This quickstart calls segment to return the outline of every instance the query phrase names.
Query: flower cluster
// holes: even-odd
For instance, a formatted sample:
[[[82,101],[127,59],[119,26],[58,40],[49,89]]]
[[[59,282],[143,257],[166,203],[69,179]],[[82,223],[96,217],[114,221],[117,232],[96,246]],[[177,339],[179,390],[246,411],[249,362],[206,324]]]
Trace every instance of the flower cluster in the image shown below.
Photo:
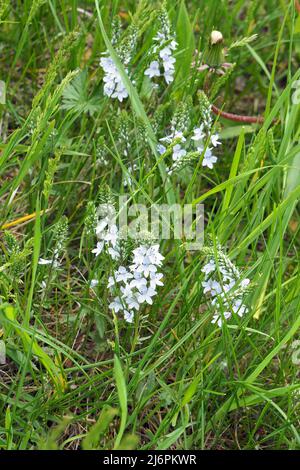
[[[204,129],[207,134],[209,134],[214,123],[213,121],[212,112],[212,107],[206,95],[202,90],[198,94],[199,98],[200,112],[200,117],[203,124]]]
[[[113,260],[120,259],[120,248],[119,231],[117,225],[113,223],[114,209],[112,215],[108,203],[107,206],[107,215],[103,218],[99,218],[95,227],[95,231],[97,238],[97,242],[96,246],[92,251],[96,257],[100,255],[105,247],[107,251]],[[101,208],[103,209],[103,204]]]
[[[104,94],[109,97],[116,98],[121,102],[128,97],[128,93],[126,88],[123,82],[120,74],[112,58],[110,57],[102,57],[100,60],[100,64],[103,69],[105,74],[103,79],[104,83]]]
[[[53,234],[54,246],[52,257],[48,259],[40,258],[38,262],[39,265],[50,265],[55,269],[60,267],[61,263],[60,259],[63,253],[68,235],[68,221],[66,217],[62,217],[55,225],[53,230]]]
[[[100,136],[95,146],[96,161],[96,165],[105,167],[108,166],[109,162],[109,160],[107,157],[107,150],[106,152],[104,137],[102,136]]]
[[[152,61],[149,66],[145,71],[145,75],[150,78],[159,77],[163,75],[166,82],[168,84],[172,83],[174,79],[175,67],[175,63],[176,61],[172,54],[172,52],[176,50],[177,44],[175,40],[172,40],[169,44],[159,51],[157,59]],[[154,40],[160,42],[165,41],[164,35],[162,33],[158,33]],[[157,53],[158,46],[154,46],[154,53]],[[163,68],[163,72],[161,74],[161,68]]]
[[[153,301],[152,298],[157,294],[156,289],[157,286],[162,286],[162,273],[158,272],[158,267],[160,267],[164,258],[159,251],[159,245],[145,246],[147,245],[139,245],[132,253],[133,257],[131,265],[127,268],[120,265],[108,279],[108,287],[112,293],[117,294],[109,306],[110,309],[117,313],[120,311],[124,314],[124,318],[128,323],[132,323],[134,318],[134,310],[138,311],[141,305],[146,303],[152,305]]]
[[[214,164],[217,162],[217,157],[213,154],[213,150],[222,143],[219,140],[219,134],[213,134],[209,136],[205,132],[205,125],[201,122],[200,126],[194,129],[193,132],[192,140],[194,140],[196,148],[201,156],[204,151],[204,154],[202,162],[202,166],[212,169]]]
[[[232,316],[236,314],[241,317],[248,311],[247,307],[243,304],[243,299],[245,294],[249,288],[250,280],[246,278],[243,279],[240,271],[223,252],[219,246],[216,258],[215,253],[213,248],[207,248],[203,251],[208,255],[208,261],[202,269],[205,279],[202,284],[204,294],[209,294],[211,299],[211,303],[215,311],[213,316],[212,323],[216,323],[220,328],[224,320],[229,320]]]
[[[200,110],[200,118],[201,122],[199,127],[195,128],[193,132],[194,134],[192,138],[194,141],[197,151],[200,155],[204,154],[202,162],[202,166],[212,169],[214,164],[217,162],[217,157],[213,153],[214,149],[222,143],[219,140],[219,134],[215,133],[214,135],[212,132],[214,127],[214,123],[211,110],[211,105],[207,97],[204,92],[199,92]]]
[[[177,43],[171,34],[170,28],[170,24],[167,12],[163,10],[160,17],[161,23],[161,29],[154,38],[154,41],[159,44],[156,44],[153,48],[152,54],[154,58],[151,62],[149,66],[145,71],[145,75],[151,78],[163,76],[167,84],[172,83],[174,79],[175,69],[175,64],[176,60],[173,56],[173,52],[177,49]]]
[[[132,323],[134,316],[134,311],[138,311],[141,305],[146,303],[152,305],[152,299],[156,294],[156,287],[164,285],[161,280],[163,276],[158,270],[161,265],[164,258],[160,253],[158,244],[153,244],[153,240],[147,240],[147,232],[143,233],[143,239],[138,247],[132,249],[133,240],[130,239],[127,244],[122,238],[122,228],[120,232],[115,222],[116,218],[114,201],[110,193],[106,194],[104,189],[104,195],[99,197],[101,203],[97,208],[91,201],[87,209],[87,213],[85,224],[87,234],[95,233],[97,237],[97,242],[96,247],[91,251],[98,257],[104,250],[110,259],[110,263],[115,262],[119,265],[108,279],[108,287],[114,298],[108,307],[117,313],[122,310],[125,321]],[[98,278],[93,278],[90,283],[91,288],[96,287],[99,283]]]
[[[172,163],[171,167],[166,169],[170,176],[173,172],[175,170],[181,166],[184,159],[188,152],[183,148],[183,144],[186,142],[186,138],[184,136],[182,131],[177,131],[174,129],[172,129],[172,133],[169,135],[160,139],[160,142],[170,145],[176,141],[172,148]],[[165,153],[167,149],[164,144],[159,144],[157,149],[160,154]]]
[[[129,137],[130,127],[130,123],[129,118],[127,113],[124,109],[120,114],[118,121],[117,127],[118,141],[121,147],[121,150],[124,156],[127,158],[130,150],[130,141]]]
[[[160,139],[160,143],[158,146],[158,152],[161,154],[165,153],[167,149],[166,145],[172,145],[172,166],[167,169],[168,174],[172,174],[172,172],[180,166],[187,154],[187,152],[184,147],[186,141],[186,137],[184,135],[188,128],[189,120],[189,111],[188,106],[184,103],[180,103],[177,110],[174,115],[171,122],[171,131],[169,135]]]
[[[218,161],[213,152],[221,144],[218,133],[212,133],[214,124],[211,112],[211,106],[206,97],[201,100],[200,111],[200,124],[193,129],[193,135],[187,139],[188,115],[181,122],[176,119],[172,121],[171,128],[171,133],[165,137],[161,138],[157,149],[160,154],[166,153],[167,148],[165,144],[172,145],[172,166],[166,170],[170,176],[175,171],[180,169],[188,162],[203,155],[202,166],[212,169],[214,164]]]
[[[106,52],[104,57],[100,58],[100,64],[105,74],[103,79],[104,83],[104,94],[109,97],[116,98],[121,102],[128,97],[128,93],[117,67],[112,57]],[[137,40],[137,31],[135,25],[131,25],[128,35],[122,43],[116,49],[117,54],[124,66],[126,72],[128,75],[128,68]]]
[[[133,177],[134,171],[135,173],[138,169],[138,165],[135,163],[131,163],[130,161],[127,166],[127,174],[124,175],[124,178],[123,183],[124,187],[132,186],[133,182],[132,175]]]

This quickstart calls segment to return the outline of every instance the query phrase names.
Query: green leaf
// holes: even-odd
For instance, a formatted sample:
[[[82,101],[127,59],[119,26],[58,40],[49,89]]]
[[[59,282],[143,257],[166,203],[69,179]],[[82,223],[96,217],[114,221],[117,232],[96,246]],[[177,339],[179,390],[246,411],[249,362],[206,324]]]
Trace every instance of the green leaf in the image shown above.
[[[95,112],[99,110],[100,97],[96,95],[89,96],[88,89],[88,83],[87,70],[85,69],[76,76],[66,87],[63,93],[62,97],[62,109],[71,110],[79,114],[86,113],[92,116]]]
[[[41,363],[45,368],[49,374],[58,392],[62,392],[65,387],[65,382],[60,370],[55,364],[50,357],[38,344],[35,339],[34,336],[30,336],[24,328],[19,323],[16,318],[14,307],[3,304],[0,308],[0,317],[1,321],[13,327],[17,334],[21,338],[26,352],[30,352],[38,358]],[[1,309],[4,309],[5,314],[1,313]]]
[[[271,361],[296,333],[299,329],[300,325],[300,318],[299,316],[290,329],[283,338],[257,366],[244,382],[247,385],[252,385],[262,372],[268,365]],[[218,410],[215,414],[211,422],[208,426],[208,431],[212,425],[218,421],[225,415],[229,412],[240,407],[240,406],[244,406],[244,398],[241,397],[243,390],[241,385],[235,393],[234,396],[230,397]]]
[[[158,154],[157,149],[157,141],[156,137],[137,91],[131,82],[125,70],[123,65],[115,51],[106,33],[103,23],[98,0],[95,0],[96,7],[98,16],[98,20],[100,28],[106,47],[116,66],[131,100],[132,106],[137,116],[141,118],[141,120],[145,125],[146,132],[149,144],[154,155],[157,161],[158,166],[165,188],[166,196],[169,204],[172,204],[176,202],[176,197],[171,183],[167,175],[165,165]]]
[[[133,434],[126,434],[123,438],[120,444],[117,449],[120,450],[133,450],[137,447],[139,440],[137,436]]]
[[[178,44],[178,50],[180,58],[177,62],[180,68],[179,71],[179,75],[184,77],[188,77],[193,54],[195,49],[195,43],[192,26],[189,17],[184,0],[182,0],[179,9],[177,22],[176,29],[176,37]]]
[[[7,441],[6,445],[6,449],[9,450],[12,448],[12,430],[13,432],[12,425],[12,421],[11,416],[10,407],[7,407],[5,415],[5,424]]]
[[[242,150],[244,143],[244,129],[242,128],[238,141],[235,153],[232,162],[230,172],[229,179],[233,179],[237,174],[238,167]],[[223,200],[222,211],[223,212],[224,212],[228,209],[231,197],[234,187],[233,185],[229,185],[226,189],[225,195]],[[222,234],[222,229],[224,229],[223,225],[220,231],[221,231]]]
[[[29,293],[27,303],[24,320],[24,325],[29,326],[33,297],[35,286],[35,282],[38,263],[40,250],[41,240],[41,232],[40,209],[40,205],[39,196],[37,196],[36,205],[36,217],[34,233],[34,244],[32,264],[32,271],[31,284]]]
[[[88,433],[83,440],[82,445],[83,450],[89,450],[99,448],[99,444],[100,438],[107,430],[109,425],[117,414],[118,410],[109,406],[105,406],[102,410],[99,417],[97,421],[91,428]]]
[[[116,354],[114,357],[114,375],[116,383],[117,388],[118,396],[121,412],[121,419],[119,431],[116,439],[114,449],[118,448],[120,444],[126,426],[127,416],[128,411],[127,408],[127,393],[126,384],[123,372],[121,363]]]
[[[185,430],[185,426],[181,426],[181,427],[175,430],[166,436],[165,439],[162,440],[158,443],[157,450],[164,450],[169,449],[171,445],[172,445],[177,441],[184,431]]]

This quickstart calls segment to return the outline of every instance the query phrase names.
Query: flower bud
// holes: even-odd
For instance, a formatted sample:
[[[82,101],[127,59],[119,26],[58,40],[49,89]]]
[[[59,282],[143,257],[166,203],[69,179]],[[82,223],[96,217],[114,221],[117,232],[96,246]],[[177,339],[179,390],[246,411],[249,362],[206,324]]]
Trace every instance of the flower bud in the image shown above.
[[[215,30],[211,32],[211,36],[210,39],[211,45],[213,45],[218,44],[223,42],[223,36],[221,32]]]

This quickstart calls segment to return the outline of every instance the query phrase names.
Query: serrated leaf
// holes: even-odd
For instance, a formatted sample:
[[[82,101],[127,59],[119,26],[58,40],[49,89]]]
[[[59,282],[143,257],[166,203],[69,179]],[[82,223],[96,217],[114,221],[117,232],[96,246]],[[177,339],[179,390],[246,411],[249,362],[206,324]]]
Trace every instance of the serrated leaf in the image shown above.
[[[92,115],[99,109],[99,105],[100,99],[97,95],[89,96],[88,89],[88,81],[87,72],[88,71],[84,70],[79,73],[65,89],[63,93],[62,105],[61,109],[72,110],[77,113],[87,113]]]

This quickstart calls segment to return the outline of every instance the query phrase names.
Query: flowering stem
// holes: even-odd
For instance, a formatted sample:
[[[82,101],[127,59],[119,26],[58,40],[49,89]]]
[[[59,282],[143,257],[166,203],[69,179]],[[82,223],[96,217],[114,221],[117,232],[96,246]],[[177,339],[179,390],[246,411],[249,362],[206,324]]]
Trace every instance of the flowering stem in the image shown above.
[[[217,107],[214,105],[212,105],[212,110],[214,114],[223,117],[223,118],[237,122],[250,123],[263,123],[265,119],[261,116],[249,116],[239,115],[222,111]]]
[[[131,347],[130,354],[132,354],[134,353],[137,342],[139,335],[139,313],[138,311],[135,320],[134,335]]]
[[[114,353],[119,355],[120,354],[119,339],[119,335],[118,320],[114,312],[112,312],[114,328],[115,332],[114,343]]]

